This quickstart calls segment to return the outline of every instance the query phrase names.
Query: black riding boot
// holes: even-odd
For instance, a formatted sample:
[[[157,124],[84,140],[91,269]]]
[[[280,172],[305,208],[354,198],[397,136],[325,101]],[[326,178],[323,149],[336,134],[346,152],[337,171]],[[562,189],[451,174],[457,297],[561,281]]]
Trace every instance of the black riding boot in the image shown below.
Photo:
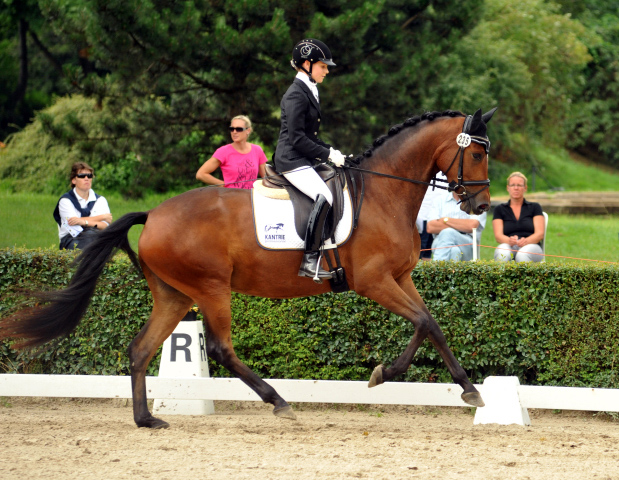
[[[305,239],[305,252],[298,275],[300,276],[313,277],[316,283],[322,283],[322,278],[332,278],[332,274],[321,268],[319,263],[320,257],[319,251],[321,246],[324,226],[330,206],[328,202],[324,196],[319,194],[310,213]],[[318,267],[318,274],[316,279],[316,271]]]

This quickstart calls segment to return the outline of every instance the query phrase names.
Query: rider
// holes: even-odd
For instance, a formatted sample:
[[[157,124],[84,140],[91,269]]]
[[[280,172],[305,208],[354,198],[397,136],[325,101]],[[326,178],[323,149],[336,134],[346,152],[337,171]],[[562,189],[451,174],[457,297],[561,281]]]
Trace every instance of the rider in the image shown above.
[[[281,100],[281,128],[274,159],[275,167],[289,182],[314,201],[307,227],[305,239],[305,252],[299,272],[299,276],[315,277],[317,272],[318,278],[331,278],[331,274],[320,267],[320,257],[319,253],[325,221],[333,201],[331,193],[325,183],[315,171],[313,167],[328,160],[339,167],[344,164],[345,158],[343,154],[318,138],[321,116],[317,84],[321,83],[329,72],[328,67],[335,66],[329,48],[321,40],[311,39],[303,39],[293,48],[291,65],[297,72],[295,79]]]

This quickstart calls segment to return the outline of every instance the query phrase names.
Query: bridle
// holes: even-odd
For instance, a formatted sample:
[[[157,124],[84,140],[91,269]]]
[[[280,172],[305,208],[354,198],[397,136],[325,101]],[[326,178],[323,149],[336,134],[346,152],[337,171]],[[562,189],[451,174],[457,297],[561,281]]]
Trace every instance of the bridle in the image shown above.
[[[349,165],[345,165],[344,168],[372,174],[389,178],[396,179],[412,183],[425,185],[446,190],[450,192],[455,191],[460,198],[459,204],[473,198],[483,191],[489,188],[490,183],[489,179],[483,180],[463,181],[463,163],[464,153],[467,147],[473,142],[484,146],[487,156],[492,142],[486,137],[470,135],[470,131],[473,115],[468,115],[465,119],[462,131],[456,138],[456,142],[459,148],[450,165],[444,173],[446,174],[452,167],[459,155],[459,161],[457,178],[457,182],[452,180],[445,186],[436,184],[442,182],[447,183],[447,181],[436,177],[429,182],[411,179],[382,173],[356,167]],[[472,195],[467,195],[466,186],[484,186],[481,189]]]
[[[473,198],[483,191],[489,188],[490,183],[489,179],[483,180],[463,181],[463,159],[465,149],[473,142],[483,146],[488,156],[491,143],[487,137],[474,136],[469,134],[473,116],[468,115],[465,119],[462,131],[457,137],[456,142],[459,148],[450,165],[444,173],[446,174],[452,167],[459,154],[459,161],[457,178],[457,182],[451,181],[446,189],[449,191],[455,191],[460,198],[460,203],[469,200]],[[484,186],[473,195],[467,195],[466,186]],[[462,193],[457,192],[461,189]],[[433,180],[436,182],[436,178]]]

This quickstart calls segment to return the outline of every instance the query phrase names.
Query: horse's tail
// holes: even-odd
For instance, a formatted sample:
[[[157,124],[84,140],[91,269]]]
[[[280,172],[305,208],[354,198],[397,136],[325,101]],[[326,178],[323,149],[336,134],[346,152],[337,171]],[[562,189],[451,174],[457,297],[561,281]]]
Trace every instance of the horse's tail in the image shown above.
[[[135,252],[131,248],[127,235],[132,226],[145,223],[149,212],[138,212],[125,215],[100,232],[94,241],[86,247],[76,259],[77,269],[68,287],[64,290],[49,292],[39,292],[32,295],[39,301],[48,305],[26,308],[0,321],[0,339],[11,338],[19,340],[12,348],[21,348],[41,345],[51,340],[66,336],[76,328],[88,307],[98,279],[106,264],[119,248],[126,252],[137,269],[141,271]]]

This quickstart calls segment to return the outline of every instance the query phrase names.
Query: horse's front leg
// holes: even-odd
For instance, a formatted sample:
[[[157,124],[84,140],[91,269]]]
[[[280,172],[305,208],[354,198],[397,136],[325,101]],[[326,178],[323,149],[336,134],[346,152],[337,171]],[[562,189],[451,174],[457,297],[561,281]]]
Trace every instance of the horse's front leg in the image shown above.
[[[438,350],[455,382],[461,386],[464,391],[461,397],[467,403],[474,406],[483,407],[484,403],[479,393],[469,379],[447,344],[445,337],[438,324],[428,310],[416,289],[408,273],[395,281],[386,281],[387,287],[382,294],[373,295],[373,299],[391,311],[411,321],[415,327],[415,332],[405,351],[387,369],[381,365],[376,367],[370,379],[369,386],[371,387],[392,379],[406,371],[411,365],[413,358],[422,342],[427,337]],[[389,296],[385,297],[385,292],[389,292]]]
[[[439,353],[444,361],[454,381],[462,387],[464,391],[461,396],[464,401],[472,406],[483,407],[484,403],[479,392],[470,381],[466,373],[452,352],[440,327],[437,322],[428,310],[415,287],[409,274],[401,278],[401,286],[406,293],[416,302],[420,302],[427,313],[429,318],[428,331],[428,337]]]
[[[390,380],[404,373],[409,368],[418,349],[428,335],[431,316],[422,302],[415,303],[392,277],[380,282],[380,288],[374,287],[366,296],[364,292],[357,292],[376,301],[390,311],[407,319],[413,323],[415,330],[411,340],[402,354],[387,368],[382,365],[377,366],[372,373],[369,383],[370,388]]]

